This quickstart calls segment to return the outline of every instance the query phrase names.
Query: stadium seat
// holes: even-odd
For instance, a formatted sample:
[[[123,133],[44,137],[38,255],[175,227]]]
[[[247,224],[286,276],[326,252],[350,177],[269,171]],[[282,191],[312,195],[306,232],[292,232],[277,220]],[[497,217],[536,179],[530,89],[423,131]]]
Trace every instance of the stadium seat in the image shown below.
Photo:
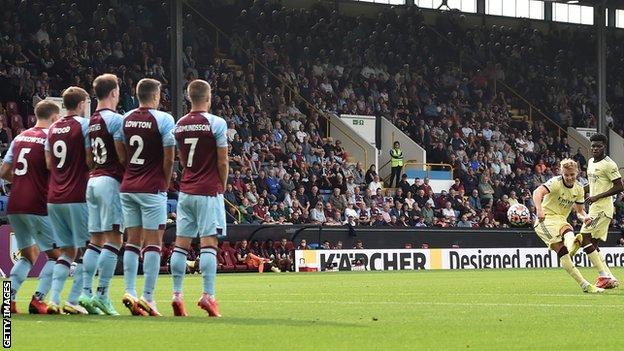
[[[226,251],[222,250],[219,250],[217,256],[218,261],[220,269],[223,271],[233,271],[235,268],[235,266],[229,262],[227,258],[226,260]]]

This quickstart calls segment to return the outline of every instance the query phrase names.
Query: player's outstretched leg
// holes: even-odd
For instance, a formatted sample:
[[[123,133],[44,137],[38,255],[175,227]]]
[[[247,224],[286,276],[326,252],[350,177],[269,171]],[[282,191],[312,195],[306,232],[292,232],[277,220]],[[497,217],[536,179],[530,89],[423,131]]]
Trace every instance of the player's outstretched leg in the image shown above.
[[[565,245],[568,249],[570,257],[573,258],[578,250],[581,248],[583,239],[583,235],[581,234],[577,234],[575,235],[572,230],[567,230],[563,235],[564,239],[564,243]]]
[[[185,307],[183,297],[183,281],[186,271],[186,262],[188,253],[187,249],[190,245],[190,239],[177,237],[176,241],[176,245],[171,256],[170,263],[170,267],[173,280],[173,290],[172,305],[174,316],[188,316]]]
[[[568,248],[564,245],[560,244],[561,245],[555,245],[552,249],[556,251],[561,265],[575,281],[579,284],[583,291],[587,293],[600,293],[604,291],[604,289],[595,286],[591,284],[584,278],[580,272],[574,265],[569,254]]]

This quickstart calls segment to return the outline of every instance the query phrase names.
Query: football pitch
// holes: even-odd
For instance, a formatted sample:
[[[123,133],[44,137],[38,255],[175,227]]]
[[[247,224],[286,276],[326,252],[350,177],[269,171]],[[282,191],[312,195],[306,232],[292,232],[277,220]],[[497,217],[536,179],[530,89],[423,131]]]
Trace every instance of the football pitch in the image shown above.
[[[602,295],[583,294],[580,289],[562,269],[524,270],[508,270],[363,272],[255,274],[218,274],[217,294],[223,319],[208,318],[195,304],[201,290],[201,276],[188,274],[185,280],[186,305],[190,318],[173,317],[170,305],[171,278],[167,275],[160,276],[156,295],[160,311],[165,317],[131,317],[121,303],[123,284],[121,277],[115,277],[112,283],[112,292],[120,317],[100,316],[47,316],[22,314],[12,318],[12,343],[15,350],[39,350],[50,349],[73,350],[191,350],[200,349],[223,350],[345,350],[488,349],[492,350],[557,349],[622,349],[624,342],[620,336],[624,320],[624,289],[611,290]],[[29,279],[20,291],[19,310],[26,313],[30,294],[36,286],[36,280]],[[595,279],[595,270],[580,269],[587,278]],[[624,269],[613,269],[615,276],[624,277]],[[63,298],[67,296],[69,280]]]

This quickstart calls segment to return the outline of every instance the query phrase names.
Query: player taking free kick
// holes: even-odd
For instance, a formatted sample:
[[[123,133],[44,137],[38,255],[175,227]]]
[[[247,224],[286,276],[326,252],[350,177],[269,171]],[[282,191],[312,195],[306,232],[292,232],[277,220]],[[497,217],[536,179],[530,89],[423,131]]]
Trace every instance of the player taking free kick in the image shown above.
[[[578,164],[573,159],[565,159],[560,162],[560,175],[552,178],[533,191],[533,200],[536,208],[537,218],[534,229],[540,238],[547,244],[549,248],[557,253],[561,265],[579,284],[584,292],[591,293],[599,293],[605,291],[588,282],[574,265],[571,256],[575,253],[582,238],[581,234],[574,236],[572,226],[566,221],[573,205],[578,219],[587,223],[589,219],[584,208],[584,195],[583,188],[576,179],[579,173]],[[590,252],[586,249],[589,255],[596,255],[596,251]]]

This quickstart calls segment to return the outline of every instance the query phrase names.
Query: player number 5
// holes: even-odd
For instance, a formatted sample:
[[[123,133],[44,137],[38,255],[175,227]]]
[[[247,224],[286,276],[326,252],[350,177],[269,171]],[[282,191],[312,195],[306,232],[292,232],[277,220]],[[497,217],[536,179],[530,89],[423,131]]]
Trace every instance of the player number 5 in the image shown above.
[[[184,144],[186,144],[190,145],[190,148],[189,153],[187,158],[187,162],[186,166],[188,167],[192,167],[193,163],[193,159],[196,147],[198,140],[198,138],[188,138],[184,139]]]
[[[17,163],[22,165],[24,166],[20,169],[16,168],[14,173],[18,176],[22,176],[26,174],[28,169],[28,164],[26,159],[25,158],[26,154],[28,154],[31,150],[31,148],[22,148],[19,154],[17,159]]]

